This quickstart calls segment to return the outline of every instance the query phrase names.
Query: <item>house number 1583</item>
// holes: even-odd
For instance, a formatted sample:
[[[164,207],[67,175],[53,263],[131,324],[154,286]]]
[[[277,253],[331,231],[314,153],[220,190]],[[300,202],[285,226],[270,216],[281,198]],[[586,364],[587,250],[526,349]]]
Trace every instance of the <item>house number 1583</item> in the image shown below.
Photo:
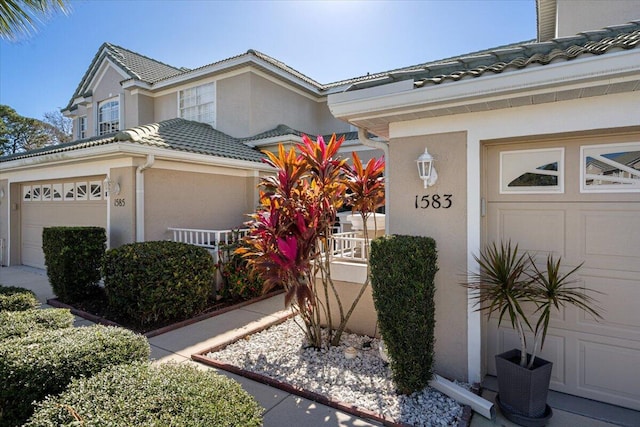
[[[452,205],[452,194],[434,194],[430,195],[426,195],[422,196],[416,195],[415,198],[415,208],[428,209],[428,208],[437,209],[449,209]]]

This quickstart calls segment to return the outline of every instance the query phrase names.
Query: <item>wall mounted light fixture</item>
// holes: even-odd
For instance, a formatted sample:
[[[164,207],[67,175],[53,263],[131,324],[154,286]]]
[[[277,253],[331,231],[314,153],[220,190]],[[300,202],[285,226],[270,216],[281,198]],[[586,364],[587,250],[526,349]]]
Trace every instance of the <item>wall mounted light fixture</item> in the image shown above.
[[[108,195],[119,195],[121,190],[120,184],[111,180],[109,176],[104,180],[104,184],[108,192]]]
[[[3,199],[5,195],[4,187],[0,187],[0,199]]]
[[[417,165],[419,177],[424,183],[424,189],[435,184],[437,180],[438,176],[437,172],[434,166],[435,158],[429,153],[426,147],[424,153],[419,156],[417,160]]]

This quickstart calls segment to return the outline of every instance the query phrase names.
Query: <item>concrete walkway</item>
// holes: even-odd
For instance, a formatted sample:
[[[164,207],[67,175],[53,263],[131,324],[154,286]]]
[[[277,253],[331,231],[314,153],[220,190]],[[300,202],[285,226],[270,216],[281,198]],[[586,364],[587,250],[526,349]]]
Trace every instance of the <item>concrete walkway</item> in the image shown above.
[[[191,354],[206,350],[232,337],[247,333],[286,314],[283,310],[283,296],[279,295],[214,317],[149,339],[151,347],[151,359],[158,362],[174,361],[180,363],[196,363],[190,360]],[[293,426],[316,427],[355,427],[378,426],[381,424],[360,418],[222,370],[216,371],[239,382],[264,408],[264,427],[286,427]],[[46,305],[46,300],[54,297],[44,270],[20,266],[20,267],[0,267],[0,284],[8,286],[20,286],[34,291],[42,303]],[[618,425],[640,425],[626,422],[611,424],[554,408],[554,415],[547,427],[583,426],[588,427],[606,427]],[[496,420],[488,420],[475,413],[472,419],[471,427],[503,426],[507,427],[516,426],[498,413]],[[91,325],[90,321],[76,317],[75,325],[80,327]],[[485,391],[482,396],[492,401],[495,394],[490,391]],[[200,364],[196,364],[203,369],[214,369]]]

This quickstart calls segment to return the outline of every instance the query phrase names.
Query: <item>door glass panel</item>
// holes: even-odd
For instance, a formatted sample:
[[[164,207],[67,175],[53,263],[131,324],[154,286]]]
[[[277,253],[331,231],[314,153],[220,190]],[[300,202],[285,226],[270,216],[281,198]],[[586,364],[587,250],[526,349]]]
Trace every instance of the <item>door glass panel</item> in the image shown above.
[[[581,192],[640,192],[640,143],[627,143],[625,144],[612,144],[581,147]]]
[[[564,148],[553,148],[551,149],[541,149],[510,151],[500,152],[500,194],[511,193],[563,193],[564,174],[563,170]]]

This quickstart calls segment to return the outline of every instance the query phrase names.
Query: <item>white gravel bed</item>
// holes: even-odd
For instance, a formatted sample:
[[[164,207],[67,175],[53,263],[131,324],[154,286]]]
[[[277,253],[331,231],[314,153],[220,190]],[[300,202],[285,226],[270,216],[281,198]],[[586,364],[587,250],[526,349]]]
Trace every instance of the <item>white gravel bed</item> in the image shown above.
[[[430,387],[409,396],[397,395],[389,367],[379,356],[379,340],[354,334],[343,334],[340,346],[319,350],[307,347],[304,331],[291,319],[283,323],[240,340],[217,352],[207,353],[207,357],[226,363],[329,397],[334,400],[364,408],[391,419],[415,426],[448,426],[457,425],[463,411],[462,406],[452,399]],[[357,356],[352,359],[345,358],[344,353],[349,346],[357,349]]]

